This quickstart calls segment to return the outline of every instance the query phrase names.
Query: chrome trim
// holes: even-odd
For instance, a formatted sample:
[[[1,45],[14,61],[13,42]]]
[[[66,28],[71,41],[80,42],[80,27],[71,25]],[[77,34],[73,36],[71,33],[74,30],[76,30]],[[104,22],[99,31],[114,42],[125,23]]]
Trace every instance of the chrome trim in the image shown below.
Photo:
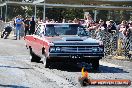
[[[56,54],[67,55],[67,54],[70,55],[89,55],[89,54],[93,55],[98,54],[96,55],[104,54],[104,52],[102,53],[49,53],[49,56],[51,54],[58,55]]]
[[[100,56],[83,56],[86,57],[102,57]]]
[[[48,57],[50,58],[51,57],[61,57],[59,58],[63,57],[62,58],[66,57],[67,58],[71,58],[73,56],[77,56],[79,58],[85,58],[96,57],[94,58],[99,57],[101,57],[99,58],[104,57],[104,53],[49,53]]]
[[[103,52],[103,50],[101,51],[98,50],[99,47],[61,47],[61,51],[59,52],[70,53],[98,53]],[[98,49],[96,51],[92,50],[94,49]]]
[[[82,56],[85,57],[102,57],[100,56]],[[54,56],[57,57],[71,57],[69,56]],[[50,57],[52,57],[51,55]]]
[[[97,57],[104,57],[102,56],[83,56],[85,58],[87,58],[94,57],[92,58]],[[65,58],[63,57],[68,58],[71,56],[48,56],[51,57],[62,57]]]
[[[54,45],[55,47],[59,46],[57,47],[62,46],[62,47],[65,46],[65,47],[68,46],[76,46],[74,47],[79,46],[87,46],[85,47],[90,46],[101,46],[99,45]]]

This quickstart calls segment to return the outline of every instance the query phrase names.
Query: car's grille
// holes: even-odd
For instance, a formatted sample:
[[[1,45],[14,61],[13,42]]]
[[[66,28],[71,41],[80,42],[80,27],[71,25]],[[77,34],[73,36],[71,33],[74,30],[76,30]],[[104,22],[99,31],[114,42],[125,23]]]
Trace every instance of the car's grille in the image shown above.
[[[61,51],[63,52],[67,52],[70,53],[71,51],[71,53],[84,52],[93,52],[93,48],[96,48],[97,50],[97,47],[61,47]]]

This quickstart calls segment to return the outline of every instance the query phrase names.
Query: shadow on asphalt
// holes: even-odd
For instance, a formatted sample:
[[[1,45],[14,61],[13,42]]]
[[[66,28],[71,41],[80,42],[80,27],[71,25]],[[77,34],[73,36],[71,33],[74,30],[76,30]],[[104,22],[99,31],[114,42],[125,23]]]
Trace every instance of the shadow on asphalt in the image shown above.
[[[8,38],[0,38],[3,39],[10,39]]]
[[[86,64],[80,64],[66,63],[58,63],[50,65],[49,69],[55,69],[63,71],[74,72],[81,72],[82,67],[84,67],[86,72],[87,71],[90,73],[130,73],[120,68],[116,67],[111,67],[100,65],[100,66],[99,70],[93,70],[91,65],[89,64],[90,65]]]
[[[27,87],[15,85],[8,85],[0,84],[0,87],[4,87],[15,88],[29,88],[31,87]]]
[[[15,39],[10,39],[13,40],[18,40],[14,38]]]
[[[0,68],[13,68],[24,69],[32,69],[34,68],[29,68],[19,67],[7,66],[0,65]]]
[[[100,72],[103,73],[130,73],[121,68],[115,67],[111,67],[100,65]]]
[[[59,63],[55,62],[57,63],[51,63],[49,69],[55,69],[63,71],[74,72],[80,72],[81,70],[81,68],[76,65],[78,64],[70,63]]]

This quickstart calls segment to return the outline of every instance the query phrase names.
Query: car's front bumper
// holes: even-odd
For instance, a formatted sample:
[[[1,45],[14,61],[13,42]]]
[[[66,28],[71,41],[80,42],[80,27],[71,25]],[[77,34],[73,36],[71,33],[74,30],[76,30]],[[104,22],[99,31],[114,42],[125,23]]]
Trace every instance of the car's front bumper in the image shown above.
[[[47,56],[51,58],[54,57],[67,58],[83,58],[92,57],[99,58],[100,57],[104,57],[104,53],[49,53],[49,56]]]

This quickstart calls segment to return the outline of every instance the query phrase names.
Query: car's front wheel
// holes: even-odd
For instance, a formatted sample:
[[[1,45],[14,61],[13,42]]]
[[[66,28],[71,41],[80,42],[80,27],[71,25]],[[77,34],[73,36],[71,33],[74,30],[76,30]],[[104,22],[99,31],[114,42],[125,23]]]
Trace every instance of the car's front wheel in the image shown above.
[[[41,58],[35,54],[32,50],[32,48],[29,48],[30,52],[30,56],[31,62],[40,62],[40,60]]]

